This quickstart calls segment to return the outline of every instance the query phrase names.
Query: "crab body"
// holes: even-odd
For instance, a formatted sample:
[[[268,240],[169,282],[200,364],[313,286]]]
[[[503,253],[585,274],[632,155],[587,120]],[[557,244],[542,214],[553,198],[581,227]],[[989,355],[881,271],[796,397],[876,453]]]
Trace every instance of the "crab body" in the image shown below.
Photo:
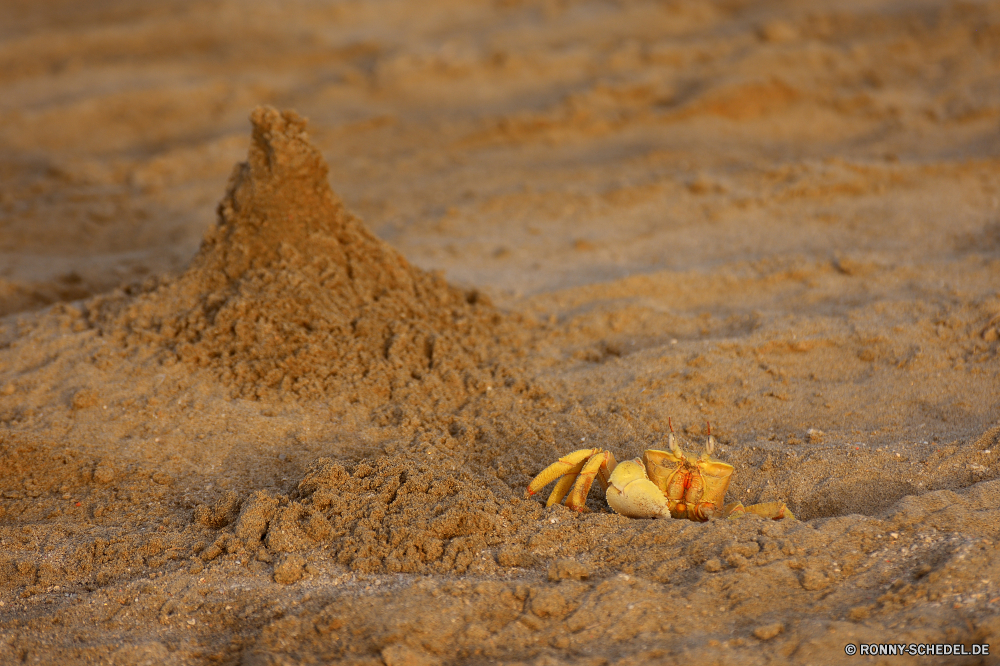
[[[598,448],[579,450],[564,456],[537,475],[530,483],[527,492],[530,497],[551,482],[558,480],[547,501],[547,507],[566,499],[566,507],[580,511],[585,509],[586,498],[595,479],[601,484],[610,507],[619,514],[633,518],[673,517],[701,522],[718,517],[732,517],[749,513],[776,520],[794,518],[783,502],[773,502],[745,507],[739,503],[724,505],[724,499],[733,471],[732,465],[711,458],[716,444],[711,434],[702,455],[694,458],[683,453],[672,432],[668,438],[669,451],[649,449],[641,457],[618,464],[610,451]]]

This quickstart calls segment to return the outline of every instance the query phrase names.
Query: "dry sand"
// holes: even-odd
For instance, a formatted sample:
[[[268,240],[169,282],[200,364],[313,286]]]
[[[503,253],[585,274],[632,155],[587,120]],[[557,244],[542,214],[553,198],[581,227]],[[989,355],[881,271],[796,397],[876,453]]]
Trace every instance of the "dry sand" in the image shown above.
[[[1000,655],[1000,82],[1000,2],[871,2],[492,2],[221,2],[10,2],[0,10],[0,663],[95,664],[679,664],[874,663],[845,656],[846,643],[988,643]],[[620,460],[663,445],[669,416],[696,449],[709,420],[735,473],[728,501],[786,501],[800,520],[632,521],[611,513],[595,489],[583,515],[523,497],[529,479],[559,455],[584,446],[609,447]],[[946,659],[948,664],[999,663],[994,656]],[[931,663],[907,656],[884,663]]]

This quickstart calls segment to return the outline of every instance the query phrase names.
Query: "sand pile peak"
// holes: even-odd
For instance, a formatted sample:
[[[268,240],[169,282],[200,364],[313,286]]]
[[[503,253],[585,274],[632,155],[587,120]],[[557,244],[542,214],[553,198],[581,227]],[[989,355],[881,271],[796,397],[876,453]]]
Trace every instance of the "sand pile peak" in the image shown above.
[[[503,347],[495,344],[503,318],[478,295],[457,290],[438,277],[411,266],[399,253],[373,235],[361,220],[349,213],[327,184],[327,165],[305,132],[306,121],[293,112],[259,107],[252,112],[253,136],[247,162],[236,165],[218,212],[218,224],[208,232],[197,256],[185,274],[124,298],[100,300],[93,309],[102,329],[129,344],[157,343],[173,351],[183,361],[215,369],[238,396],[257,397],[280,390],[308,399],[326,399],[374,406],[402,398],[412,407],[438,409],[462,403],[471,387],[483,384]]]
[[[281,244],[297,245],[318,232],[330,237],[351,222],[327,183],[328,168],[318,150],[310,144],[303,119],[293,112],[280,113],[273,108],[259,107],[250,115],[253,129],[247,161],[236,165],[231,175],[227,194],[218,207],[219,223],[206,237],[195,265],[199,269],[219,268],[231,279],[238,278],[249,268],[266,266],[278,258]]]
[[[252,137],[247,161],[236,165],[230,177],[226,195],[218,208],[219,222],[208,234],[191,269],[198,271],[220,270],[230,279],[238,279],[249,270],[271,267],[291,250],[315,258],[321,257],[350,271],[350,287],[363,291],[362,298],[370,296],[371,289],[413,289],[413,276],[404,258],[373,235],[361,221],[348,212],[327,183],[328,167],[319,150],[309,142],[305,120],[293,111],[280,112],[273,108],[260,106],[251,113]]]

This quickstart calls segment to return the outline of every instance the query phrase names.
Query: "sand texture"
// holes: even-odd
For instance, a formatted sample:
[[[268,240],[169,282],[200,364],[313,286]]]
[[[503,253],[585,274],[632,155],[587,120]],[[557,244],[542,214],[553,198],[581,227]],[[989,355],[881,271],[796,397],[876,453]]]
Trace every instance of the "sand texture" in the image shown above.
[[[938,663],[909,656],[862,660],[844,653],[857,643],[1000,643],[1000,2],[488,2],[99,2],[8,2],[0,10],[0,663],[166,665],[734,664]],[[703,447],[708,423],[734,473],[727,502],[785,502],[799,520],[631,520],[613,513],[595,487],[582,514],[524,494],[531,478],[561,455],[580,448],[607,447],[622,461],[667,444],[668,418],[689,450]],[[947,658],[947,664],[1000,664],[997,655]]]

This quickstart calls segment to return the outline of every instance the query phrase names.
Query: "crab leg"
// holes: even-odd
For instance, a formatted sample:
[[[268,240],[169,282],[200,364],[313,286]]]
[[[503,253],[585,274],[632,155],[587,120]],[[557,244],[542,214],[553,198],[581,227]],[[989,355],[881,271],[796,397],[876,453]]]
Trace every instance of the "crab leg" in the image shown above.
[[[762,517],[777,520],[785,519],[794,520],[794,516],[784,503],[780,501],[761,503],[745,507],[746,511]]]
[[[766,519],[779,520],[795,520],[793,513],[789,510],[784,502],[778,501],[745,506],[738,502],[733,504],[727,505],[724,510],[724,515],[730,518],[735,518],[750,514],[756,515]]]
[[[570,490],[577,478],[586,463],[586,460],[580,462],[574,467],[564,473],[556,483],[546,503],[547,508],[562,501]]]
[[[609,460],[614,461],[610,452],[599,450],[588,460],[580,472],[566,503],[567,508],[583,511],[585,507],[586,499],[594,480],[598,475],[599,471],[604,470],[601,476],[601,482],[603,486],[607,485],[606,478],[610,474],[607,470],[609,466]]]
[[[596,448],[578,450],[564,456],[550,465],[537,475],[530,483],[527,489],[527,495],[530,497],[539,491],[544,487],[559,477],[569,472],[592,456],[601,450]]]

